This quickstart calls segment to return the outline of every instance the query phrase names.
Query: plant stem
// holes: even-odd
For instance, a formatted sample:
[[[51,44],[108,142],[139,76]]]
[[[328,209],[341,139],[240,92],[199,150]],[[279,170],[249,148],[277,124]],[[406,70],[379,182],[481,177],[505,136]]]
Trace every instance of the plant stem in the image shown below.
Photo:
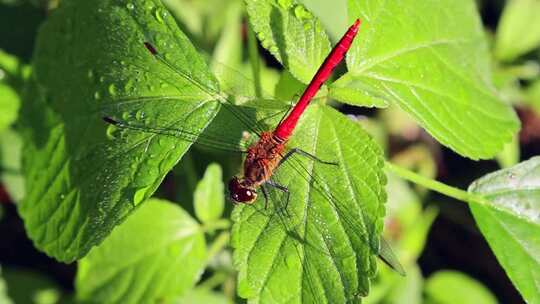
[[[388,171],[397,175],[405,179],[429,189],[453,198],[467,203],[471,202],[475,202],[482,203],[478,197],[468,192],[445,184],[432,179],[427,178],[409,170],[395,165],[389,162],[385,162],[385,166]]]
[[[230,227],[231,223],[228,219],[220,219],[215,221],[207,223],[203,225],[203,229],[205,232],[210,231],[218,230],[223,229],[227,229]]]
[[[199,287],[200,288],[211,290],[222,284],[223,282],[227,280],[228,276],[228,274],[220,272],[217,272],[200,284]]]
[[[262,97],[262,92],[260,74],[260,60],[258,52],[257,40],[254,32],[250,25],[248,28],[248,53],[251,66],[252,70],[253,78],[255,93],[256,97]]]
[[[230,235],[231,234],[227,231],[223,231],[220,235],[218,235],[208,249],[207,259],[209,262],[229,243]]]

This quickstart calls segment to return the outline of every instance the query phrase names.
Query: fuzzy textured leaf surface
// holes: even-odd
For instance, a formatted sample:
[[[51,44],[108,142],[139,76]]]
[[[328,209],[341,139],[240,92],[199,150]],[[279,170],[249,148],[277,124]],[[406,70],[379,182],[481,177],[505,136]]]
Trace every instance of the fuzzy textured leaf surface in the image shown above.
[[[349,0],[349,19],[361,18],[363,23],[347,57],[348,72],[330,86],[330,93],[337,90],[341,94],[362,94],[367,100],[378,99],[397,104],[439,141],[462,155],[475,159],[493,157],[518,129],[519,123],[511,107],[502,102],[491,83],[490,58],[486,45],[484,34],[474,1],[465,0],[423,1],[408,0],[404,1],[389,1],[369,0],[365,1]],[[364,105],[351,99],[350,104]]]
[[[330,42],[319,21],[301,4],[296,3],[292,0],[247,0],[247,10],[250,18],[250,22],[262,45],[293,75],[299,80],[305,83],[309,82],[330,51]]]
[[[503,60],[513,60],[518,56],[526,53],[540,46],[540,17],[540,1],[536,0],[512,0],[505,2],[507,3],[498,25],[496,35],[495,54],[498,59]]]
[[[102,244],[91,251],[85,258],[80,261],[76,280],[77,298],[83,302],[102,303],[153,303],[170,300],[183,293],[193,286],[203,270],[206,260],[206,252],[204,236],[201,228],[191,216],[178,206],[166,201],[154,199],[150,199],[128,219],[111,233],[110,237],[105,240]]]
[[[510,168],[501,170],[487,175],[476,181],[469,188],[470,192],[480,195],[488,204],[471,204],[471,209],[479,227],[499,261],[518,290],[528,303],[540,303],[540,243],[540,181],[540,157],[536,157]]]
[[[338,162],[339,166],[317,163],[298,155],[291,158],[273,174],[273,181],[290,189],[290,200],[286,207],[284,193],[267,187],[270,198],[269,206],[265,209],[265,201],[259,190],[259,199],[252,206],[236,206],[233,215],[234,221],[232,243],[235,250],[234,260],[239,273],[239,295],[254,302],[267,303],[343,303],[349,300],[355,300],[368,293],[370,281],[376,270],[376,255],[379,250],[379,239],[383,223],[386,178],[382,170],[383,165],[382,152],[373,140],[356,124],[327,106],[312,105],[301,119],[289,146],[298,147],[323,159]]]
[[[116,128],[105,123],[101,118],[107,116],[119,120],[129,120],[144,124],[180,128],[188,124],[195,130],[194,137],[206,127],[219,109],[212,91],[217,90],[217,82],[191,44],[159,1],[118,1],[108,0],[90,1],[77,0],[62,2],[59,8],[53,12],[40,31],[35,52],[35,72],[39,88],[28,100],[27,118],[24,125],[28,134],[25,152],[25,171],[29,192],[20,209],[28,234],[38,248],[61,261],[72,261],[83,256],[106,236],[142,202],[152,194],[166,174],[190,146],[190,142],[176,138]],[[150,42],[168,64],[160,61],[144,46],[143,42]]]

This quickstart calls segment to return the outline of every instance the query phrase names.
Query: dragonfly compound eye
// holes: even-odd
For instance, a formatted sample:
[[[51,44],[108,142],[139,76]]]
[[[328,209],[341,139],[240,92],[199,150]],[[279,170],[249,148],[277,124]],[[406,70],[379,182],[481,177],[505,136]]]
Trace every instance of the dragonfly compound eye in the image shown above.
[[[249,187],[245,187],[242,183],[237,177],[233,177],[229,183],[228,188],[229,188],[230,198],[236,203],[241,203],[250,204],[254,202],[257,197],[257,193],[255,189]]]

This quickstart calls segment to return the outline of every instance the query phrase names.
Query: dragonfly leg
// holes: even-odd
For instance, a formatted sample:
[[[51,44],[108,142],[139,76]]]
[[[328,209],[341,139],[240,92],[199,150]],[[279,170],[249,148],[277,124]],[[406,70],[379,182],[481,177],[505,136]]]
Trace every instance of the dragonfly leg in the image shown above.
[[[268,205],[268,196],[267,189],[263,186],[265,185],[261,185],[262,194],[263,194],[265,201],[265,210],[267,209]]]
[[[290,198],[290,193],[288,188],[282,185],[276,183],[270,180],[269,180],[264,184],[266,184],[278,190],[283,192],[286,196],[285,205],[283,208],[284,213],[288,216],[289,216],[287,210]]]
[[[310,158],[310,159],[318,162],[324,164],[337,166],[340,165],[336,162],[331,162],[322,160],[315,156],[299,148],[294,148],[292,149],[286,153],[280,161],[277,167],[281,166],[285,161],[296,153],[303,156]]]
[[[277,124],[280,125],[283,121],[286,117],[287,117],[289,112],[291,111],[294,106],[293,100],[291,98],[291,102],[288,109],[287,110],[280,120],[281,121]],[[295,94],[294,100],[298,99],[297,98]]]

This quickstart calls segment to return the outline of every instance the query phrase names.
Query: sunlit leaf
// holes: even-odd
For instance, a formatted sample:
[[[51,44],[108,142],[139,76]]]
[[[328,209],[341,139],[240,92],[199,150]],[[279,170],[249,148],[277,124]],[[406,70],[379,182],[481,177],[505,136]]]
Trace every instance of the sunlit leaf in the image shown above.
[[[422,1],[411,0],[401,1],[383,1],[373,0],[363,1],[349,0],[349,19],[360,18],[363,23],[347,57],[348,72],[332,85],[330,90],[344,90],[397,104],[440,142],[461,154],[474,159],[493,157],[512,137],[519,125],[517,118],[511,107],[502,102],[491,82],[490,62],[483,29],[473,1],[466,0]]]
[[[206,260],[206,252],[204,236],[200,227],[190,215],[178,206],[166,201],[154,199],[150,199],[119,227],[99,246],[93,249],[88,256],[80,261],[76,281],[77,299],[83,302],[102,303],[154,303],[173,299],[190,289],[199,277],[204,267]]]
[[[159,124],[164,127],[190,125],[190,129],[201,132],[215,115],[218,109],[216,98],[217,83],[198,54],[159,1],[126,2],[109,0],[89,1],[61,1],[61,6],[50,16],[39,33],[35,55],[35,69],[37,81],[42,90],[29,97],[26,104],[25,130],[32,135],[27,140],[25,171],[29,192],[20,209],[28,234],[38,248],[62,261],[72,261],[85,255],[94,245],[98,244],[141,203],[152,194],[166,174],[192,144],[173,137],[117,129],[101,120],[103,116],[137,121],[141,124]],[[142,43],[151,42],[163,58],[170,59],[171,65],[158,60]]]
[[[204,223],[210,222],[218,219],[222,216],[224,208],[224,187],[222,179],[222,171],[220,166],[216,164],[210,164],[207,169],[202,180],[198,184],[194,193],[194,201],[195,213],[200,220]]]
[[[308,83],[330,51],[330,42],[319,21],[303,5],[295,3],[291,0],[267,0],[261,1],[247,0],[247,10],[250,17],[250,23],[262,44],[291,74],[304,83]]]
[[[0,82],[0,132],[8,127],[17,119],[20,102],[19,95],[9,86]]]
[[[256,302],[289,303],[340,303],[367,295],[371,279],[375,274],[379,239],[383,224],[382,219],[386,197],[384,186],[386,179],[382,170],[382,152],[376,144],[358,125],[326,106],[314,105],[308,109],[290,143],[289,147],[298,147],[323,159],[339,162],[339,167],[314,162],[301,156],[294,156],[274,173],[273,181],[290,189],[290,199],[285,216],[283,215],[284,197],[279,191],[266,187],[271,195],[269,205],[265,210],[265,201],[260,192],[260,199],[252,205],[236,207],[233,215],[234,223],[232,241],[235,251],[235,263],[239,271],[239,295]]]
[[[476,181],[470,186],[469,191],[480,196],[483,204],[477,204],[471,201],[471,210],[480,229],[500,263],[513,283],[527,302],[532,303],[540,302],[540,255],[540,193],[540,157],[536,157],[510,168],[501,170],[487,175]]]
[[[495,54],[498,59],[509,61],[540,46],[540,20],[538,17],[540,14],[540,1],[536,0],[508,0],[498,25],[496,35]]]
[[[498,303],[494,295],[483,285],[479,282],[465,274],[455,271],[439,271],[429,277],[426,282],[425,291],[427,298],[426,303],[433,304],[450,304],[454,303],[473,304],[493,304]]]
[[[12,130],[6,130],[0,134],[0,165],[2,169],[0,173],[0,178],[8,193],[13,201],[19,203],[23,198],[25,193],[24,182],[24,178],[21,171],[21,164],[22,142],[19,134]]]

